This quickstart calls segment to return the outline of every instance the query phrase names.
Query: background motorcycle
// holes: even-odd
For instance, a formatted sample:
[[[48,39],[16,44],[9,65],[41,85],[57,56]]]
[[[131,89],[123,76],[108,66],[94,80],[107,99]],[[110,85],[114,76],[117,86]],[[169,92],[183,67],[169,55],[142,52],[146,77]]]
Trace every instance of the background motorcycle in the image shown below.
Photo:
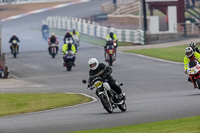
[[[74,61],[75,55],[73,51],[66,51],[66,53],[64,59],[64,64],[65,62],[64,66],[65,66],[67,71],[71,71],[71,69],[74,65]]]
[[[116,59],[116,53],[115,49],[113,45],[109,45],[106,47],[105,60],[105,61],[109,63],[109,66],[112,66],[113,63]]]
[[[125,101],[125,97],[124,100],[120,100],[119,96],[118,95],[115,91],[111,89],[109,84],[105,81],[102,81],[101,77],[99,77],[95,78],[92,82],[92,86],[90,88],[92,91],[95,87],[96,91],[96,93],[100,100],[105,110],[109,113],[113,113],[113,109],[117,108],[118,107],[122,112],[123,110],[123,112],[127,110],[127,107]],[[88,82],[85,80],[82,81],[84,84]],[[122,86],[123,85],[122,83],[118,86]]]
[[[55,44],[51,44],[50,47],[50,53],[52,56],[52,58],[56,58],[55,57],[57,53],[56,50],[57,52],[57,45]]]
[[[12,47],[11,45],[13,57],[16,58],[18,53],[18,48],[17,41],[15,40],[12,41]]]
[[[79,48],[79,43],[80,41],[78,36],[76,35],[71,36],[73,37],[74,41],[74,44],[77,52],[78,46]]]
[[[200,89],[200,65],[198,61],[194,59],[191,59],[189,63],[189,69],[188,67],[187,73],[189,76],[194,86],[194,88],[196,88]]]
[[[49,32],[46,28],[43,32],[43,37],[45,41],[47,41],[49,37]]]

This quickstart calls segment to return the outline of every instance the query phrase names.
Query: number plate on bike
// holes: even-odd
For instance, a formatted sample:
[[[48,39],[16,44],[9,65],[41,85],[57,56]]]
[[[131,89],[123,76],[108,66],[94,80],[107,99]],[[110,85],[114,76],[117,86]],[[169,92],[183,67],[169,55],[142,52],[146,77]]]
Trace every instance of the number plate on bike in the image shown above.
[[[113,50],[109,50],[109,54],[113,54]]]
[[[12,43],[15,44],[18,42],[15,40],[13,40]]]
[[[97,81],[97,83],[96,81],[94,85],[95,87],[96,88],[101,88],[102,84],[102,82],[101,81]]]

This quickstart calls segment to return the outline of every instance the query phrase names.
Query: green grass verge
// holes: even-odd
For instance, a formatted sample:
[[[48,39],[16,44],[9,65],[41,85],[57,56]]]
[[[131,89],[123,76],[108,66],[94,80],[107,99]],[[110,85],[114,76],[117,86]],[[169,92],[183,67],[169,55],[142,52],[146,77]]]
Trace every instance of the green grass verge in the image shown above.
[[[91,101],[91,99],[85,96],[79,94],[75,94],[55,93],[2,93],[4,94],[0,94],[0,116],[14,115],[17,114],[27,113],[45,110],[56,108],[64,107],[74,105],[83,103]]]
[[[80,34],[80,40],[83,42],[95,45],[104,46],[106,42],[105,39],[100,38],[91,36],[89,35],[84,34]],[[63,36],[66,34],[66,30],[60,29],[51,28],[50,31],[50,33],[53,32],[57,35],[65,37]],[[118,45],[121,46],[130,46],[133,44],[126,42],[119,42]]]
[[[185,55],[185,48],[189,46],[187,45],[183,45],[181,46],[177,46],[164,48],[160,48],[146,49],[130,50],[125,51],[125,52],[134,53],[140,54],[152,57],[168,60],[178,62],[183,62],[183,59]]]
[[[184,118],[185,119],[170,120],[157,122],[149,123],[134,125],[125,126],[109,128],[99,129],[82,131],[74,132],[71,133],[200,133],[200,116],[196,116],[198,117]]]

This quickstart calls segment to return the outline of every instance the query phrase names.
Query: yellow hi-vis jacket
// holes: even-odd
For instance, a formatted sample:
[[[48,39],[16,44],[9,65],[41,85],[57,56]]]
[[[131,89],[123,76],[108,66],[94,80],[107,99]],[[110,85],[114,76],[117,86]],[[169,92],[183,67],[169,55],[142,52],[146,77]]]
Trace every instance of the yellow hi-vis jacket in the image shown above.
[[[113,34],[114,41],[118,41],[116,40],[118,39],[116,34]],[[109,38],[111,38],[110,35],[107,35],[106,40]]]
[[[79,37],[80,37],[80,33],[77,31],[74,33]],[[70,33],[73,37],[73,32],[71,32]]]
[[[68,44],[64,44],[62,50],[64,56],[65,54],[68,49]],[[73,43],[71,46],[71,50],[75,53],[73,54],[76,54],[76,49]]]
[[[190,59],[189,58],[185,56],[184,59],[184,70],[187,70],[188,69],[188,65],[190,61]],[[200,54],[196,52],[194,52],[194,55],[199,62],[200,62]]]

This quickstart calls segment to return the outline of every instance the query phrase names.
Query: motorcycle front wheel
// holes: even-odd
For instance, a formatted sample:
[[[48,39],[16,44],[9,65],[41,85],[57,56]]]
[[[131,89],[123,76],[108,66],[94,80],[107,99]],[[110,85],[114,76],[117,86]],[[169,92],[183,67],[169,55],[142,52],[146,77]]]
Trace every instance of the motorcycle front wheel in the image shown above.
[[[67,71],[71,71],[72,66],[72,62],[70,61],[68,62],[66,62],[66,67]]]
[[[196,83],[199,89],[200,89],[200,79],[198,77],[196,80]]]
[[[127,110],[127,107],[125,101],[124,102],[124,103],[120,105],[118,105],[118,107],[122,112],[123,110],[123,112]]]
[[[109,56],[109,66],[112,66],[112,56]]]
[[[99,97],[104,108],[108,113],[113,113],[113,107],[109,99],[108,100],[106,96],[102,94],[102,95],[99,96]]]
[[[15,49],[13,52],[13,57],[16,58],[17,58],[17,51]]]

